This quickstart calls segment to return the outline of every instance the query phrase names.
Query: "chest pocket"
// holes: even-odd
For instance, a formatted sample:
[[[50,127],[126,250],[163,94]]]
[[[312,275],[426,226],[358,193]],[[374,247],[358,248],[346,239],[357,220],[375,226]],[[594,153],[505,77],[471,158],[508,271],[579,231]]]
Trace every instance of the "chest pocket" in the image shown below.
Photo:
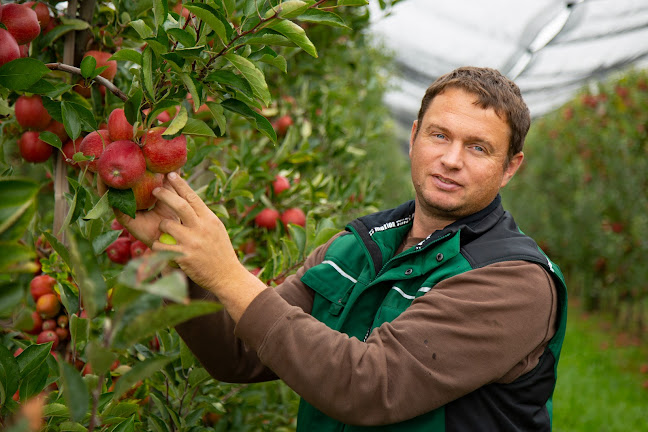
[[[320,264],[312,268],[305,273],[301,280],[312,289],[315,291],[315,295],[311,314],[316,318],[331,328],[338,330],[340,326],[339,319],[349,298],[351,293],[358,282],[357,275],[352,274],[349,270],[344,268],[343,264],[330,260],[325,260]]]
[[[417,289],[416,287],[406,289],[399,287],[397,283],[389,290],[377,314],[372,327],[377,327],[386,322],[391,322],[410,306],[414,300],[430,291],[430,287],[424,286]]]

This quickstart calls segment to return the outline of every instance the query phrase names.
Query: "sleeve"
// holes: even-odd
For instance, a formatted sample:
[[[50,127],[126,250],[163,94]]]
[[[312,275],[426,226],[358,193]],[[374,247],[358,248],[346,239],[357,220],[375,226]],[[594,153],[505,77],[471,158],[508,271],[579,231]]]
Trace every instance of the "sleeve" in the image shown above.
[[[226,382],[259,382],[277,379],[276,375],[263,364],[253,349],[234,334],[235,324],[225,310],[192,319],[176,326],[176,330],[199,361],[214,378]],[[340,233],[323,245],[314,250],[308,257],[302,267],[293,275],[288,276],[285,281],[274,289],[264,290],[273,292],[282,300],[283,304],[289,307],[294,307],[302,313],[309,314],[312,306],[314,292],[301,282],[301,277],[310,268],[322,262],[329,245]],[[189,287],[190,298],[194,299],[218,301],[213,294],[191,281]]]
[[[555,287],[551,278],[540,266],[528,262],[517,261],[494,264],[458,275],[439,283],[429,292],[415,300],[409,308],[393,321],[374,329],[366,343],[330,329],[297,307],[290,306],[275,292],[267,290],[258,296],[247,309],[238,324],[236,334],[258,353],[260,359],[302,397],[324,413],[344,423],[360,425],[376,425],[400,422],[433,410],[486,384],[511,377],[509,372],[525,362],[532,353],[541,352],[555,331]],[[536,366],[539,356],[526,369]]]

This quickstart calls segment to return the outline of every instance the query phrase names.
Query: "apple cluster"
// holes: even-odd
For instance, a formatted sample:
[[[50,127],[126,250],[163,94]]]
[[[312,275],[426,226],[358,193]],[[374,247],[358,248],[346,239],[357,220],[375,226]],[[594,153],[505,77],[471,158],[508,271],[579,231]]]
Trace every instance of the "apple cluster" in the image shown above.
[[[295,224],[303,227],[306,223],[306,215],[300,208],[294,207],[280,212],[274,208],[266,208],[261,210],[255,217],[254,221],[256,226],[272,230],[276,228],[278,221],[280,221],[286,226],[289,224]],[[272,190],[275,196],[279,196],[283,192],[290,188],[290,181],[285,177],[277,174],[272,184]]]
[[[0,21],[5,27],[0,29],[0,66],[18,58],[27,57],[29,52],[29,45],[35,38],[39,36],[42,30],[48,27],[51,19],[49,8],[45,3],[31,1],[23,4],[11,3],[0,5]]]
[[[68,320],[68,316],[61,304],[59,294],[53,289],[56,284],[56,279],[49,275],[45,274],[39,274],[32,279],[30,283],[30,292],[35,304],[35,311],[33,311],[31,317],[33,322],[33,326],[25,332],[33,335],[37,335],[36,342],[37,344],[52,342],[52,351],[62,342],[69,339]]]
[[[135,239],[115,218],[111,224],[111,230],[122,231],[119,237],[111,244],[106,249],[106,254],[111,261],[120,264],[126,264],[133,258],[139,257],[151,251],[142,241]]]
[[[98,174],[102,183],[111,188],[123,190],[132,189],[135,196],[137,210],[146,210],[155,204],[156,199],[151,193],[155,188],[162,186],[164,174],[177,170],[183,167],[187,160],[187,142],[184,134],[168,140],[164,137],[165,127],[152,127],[144,133],[139,142],[135,141],[134,126],[128,122],[123,109],[119,108],[111,112],[108,119],[107,128],[92,132],[81,140],[79,151],[84,155],[93,159],[80,162],[81,167]]]

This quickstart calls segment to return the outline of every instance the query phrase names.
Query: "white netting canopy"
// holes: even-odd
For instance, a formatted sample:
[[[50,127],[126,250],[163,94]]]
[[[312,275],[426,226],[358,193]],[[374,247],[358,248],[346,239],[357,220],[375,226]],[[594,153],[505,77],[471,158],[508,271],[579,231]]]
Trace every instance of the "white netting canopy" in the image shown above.
[[[645,67],[648,59],[648,0],[521,0],[465,0],[457,1],[405,0],[393,6],[388,15],[378,9],[372,10],[374,30],[395,53],[401,76],[396,84],[401,88],[389,94],[386,101],[402,125],[408,129],[415,118],[422,97],[427,87],[435,78],[457,67],[466,65],[494,67],[514,80],[520,87],[533,116],[537,117],[560,105],[573,96],[574,92],[594,80],[604,79],[611,73],[632,67]]]

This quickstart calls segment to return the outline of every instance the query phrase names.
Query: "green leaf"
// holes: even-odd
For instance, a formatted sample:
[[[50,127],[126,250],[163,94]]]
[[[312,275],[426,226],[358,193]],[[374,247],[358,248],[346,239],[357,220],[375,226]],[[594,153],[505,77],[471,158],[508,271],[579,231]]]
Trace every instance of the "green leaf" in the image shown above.
[[[96,340],[91,340],[87,346],[85,351],[87,356],[88,361],[91,365],[93,374],[98,375],[102,375],[109,371],[113,363],[118,358],[117,354],[105,348]]]
[[[60,150],[62,148],[62,144],[59,137],[55,134],[49,131],[43,131],[45,132],[40,132],[39,137],[41,140]]]
[[[215,137],[214,131],[203,121],[198,119],[192,118],[188,118],[186,123],[182,131],[183,134],[187,135],[198,136]]]
[[[179,111],[162,135],[165,136],[169,136],[174,135],[181,131],[186,124],[188,119],[187,111],[184,105],[181,105]]]
[[[285,57],[278,55],[275,51],[268,47],[265,47],[260,50],[256,52],[250,57],[254,59],[271,65],[275,67],[285,73],[287,72],[287,63]]]
[[[55,94],[58,92],[58,88],[53,84],[49,81],[43,78],[39,80],[27,89],[26,92],[29,93],[45,95]],[[56,97],[58,96],[53,96]]]
[[[17,361],[9,350],[2,344],[0,344],[0,406],[4,406],[7,399],[11,399],[14,394],[19,387],[20,369]]]
[[[99,255],[105,251],[107,247],[113,243],[121,234],[121,231],[111,230],[106,232],[99,235],[92,240],[92,247],[95,255]]]
[[[39,184],[29,179],[2,177],[0,180],[0,233],[4,233],[14,224],[20,219],[20,217],[28,211],[30,207],[36,208],[36,198],[39,188]],[[21,233],[17,238],[21,238],[24,233]]]
[[[338,0],[338,6],[363,6],[369,4],[368,0]]]
[[[144,89],[148,95],[148,97],[151,101],[155,101],[156,97],[153,84],[153,52],[150,46],[147,46],[142,55],[142,74]]]
[[[79,309],[79,304],[78,293],[74,293],[69,286],[65,283],[59,284],[60,290],[61,302],[65,308],[66,311],[70,314],[78,313]]]
[[[166,1],[158,0],[153,0],[153,6],[154,20],[156,27],[160,27],[164,22],[168,13],[168,5]]]
[[[125,103],[124,106],[124,113],[129,123],[134,125],[139,119],[139,109],[142,102],[143,96],[142,88],[137,88]]]
[[[52,342],[41,344],[36,344],[28,346],[16,359],[20,370],[20,376],[23,377],[35,371],[42,364],[46,361],[47,357],[50,353],[52,345]]]
[[[239,75],[227,70],[216,70],[205,77],[205,82],[217,82],[222,85],[230,87],[240,91],[249,97],[253,97],[254,94],[250,85],[246,79]]]
[[[80,30],[84,30],[90,27],[87,22],[80,20],[73,20],[72,22],[67,24],[63,23],[55,27],[45,35],[41,35],[41,39],[39,43],[39,47],[49,47],[57,40],[61,37],[70,32]],[[84,25],[79,24],[81,21]]]
[[[175,271],[149,284],[143,284],[139,287],[135,288],[154,294],[155,294],[178,303],[188,303],[188,284],[186,278],[180,273]]]
[[[182,368],[185,370],[190,370],[188,369],[196,364],[196,359],[192,352],[184,341],[180,338],[180,356]]]
[[[67,407],[63,404],[57,403],[51,403],[44,406],[43,411],[43,417],[69,417],[69,411]]]
[[[306,249],[306,233],[304,228],[298,225],[293,224],[289,224],[287,227],[290,233],[290,237],[297,247],[298,251],[299,257],[303,256]]]
[[[236,54],[229,53],[224,56],[235,67],[249,83],[254,93],[266,106],[271,102],[271,96],[263,72],[249,60]]]
[[[73,343],[77,347],[81,344],[85,343],[89,339],[90,324],[88,319],[82,318],[75,314],[71,314],[70,317],[69,324],[70,336]]]
[[[201,101],[200,94],[197,89],[196,83],[194,81],[187,73],[181,74],[181,78],[187,90],[191,94],[195,113],[199,109],[201,105]]]
[[[2,242],[0,240],[0,273],[13,273],[17,272],[24,273],[33,273],[37,268],[34,262],[36,257],[35,251],[26,246],[18,243]]]
[[[64,126],[69,137],[74,140],[79,137],[82,130],[89,131],[96,130],[98,126],[95,119],[94,115],[90,109],[78,103],[67,101],[63,101],[61,104],[61,113]]]
[[[276,133],[270,122],[260,114],[250,108],[244,102],[231,98],[220,103],[227,110],[234,112],[243,116],[251,122],[257,130],[258,130],[276,143],[277,139]]]
[[[5,64],[0,67],[0,86],[3,86],[10,90],[17,91],[24,91],[36,83],[45,75],[50,71],[42,62],[33,58],[19,58]]]
[[[224,42],[228,40],[225,26],[222,21],[218,17],[218,12],[208,5],[197,3],[185,3],[183,6],[201,20],[216,33],[220,40]]]
[[[318,57],[316,48],[315,47],[307,36],[303,28],[291,21],[283,20],[275,23],[271,23],[269,27],[285,36],[301,48],[307,53],[316,58]]]
[[[95,255],[90,242],[84,238],[76,237],[69,232],[68,235],[70,255],[76,282],[79,287],[85,310],[90,318],[95,317],[99,312],[104,310],[107,302],[107,290],[100,266]]]
[[[287,0],[289,1],[284,1],[276,7],[268,10],[265,15],[266,19],[274,15],[277,10],[279,11],[278,18],[288,19],[295,18],[305,11],[309,6],[306,2],[299,0]]]
[[[72,421],[81,421],[85,416],[89,409],[90,395],[88,389],[79,372],[73,366],[66,362],[60,362],[61,377],[61,381],[66,404],[70,411],[70,417]]]
[[[123,61],[129,61],[142,66],[142,54],[135,50],[131,49],[123,48],[114,53],[108,60]]]
[[[86,432],[89,430],[88,429],[78,422],[64,421],[59,426],[59,431],[62,432]],[[65,417],[66,417],[70,414],[67,410],[66,413]]]
[[[147,124],[150,124],[157,120],[157,116],[168,109],[176,107],[181,104],[177,101],[171,100],[162,100],[154,106],[147,116],[146,121]]]
[[[236,6],[236,4],[235,0],[221,0],[228,17],[230,17],[234,14]]]
[[[0,318],[10,318],[12,315],[16,307],[22,302],[24,292],[22,286],[11,281],[10,281],[0,284]]]
[[[254,34],[241,38],[240,42],[249,45],[262,45],[285,46],[295,46],[295,43],[289,39],[273,30],[268,29],[264,29]]]
[[[72,263],[70,257],[69,251],[55,236],[48,232],[44,232],[43,234],[54,250],[63,260],[68,267],[72,268]]]
[[[20,399],[24,401],[42,392],[46,385],[49,372],[49,366],[44,361],[37,369],[27,375],[22,377],[19,390]]]
[[[97,65],[96,60],[93,56],[87,56],[82,59],[80,66],[81,74],[86,79],[90,78],[94,78],[94,73]]]
[[[224,115],[224,110],[221,104],[213,102],[207,102],[206,104],[210,111],[219,128],[220,135],[224,135],[226,131],[226,119]]]
[[[349,28],[341,17],[336,14],[332,12],[319,9],[307,9],[307,10],[299,16],[299,21],[309,22],[326,25],[343,28]]]
[[[154,32],[144,21],[140,19],[141,20],[132,21],[128,24],[139,34],[142,39],[150,38],[154,36]]]
[[[133,318],[130,322],[125,323],[113,337],[112,344],[115,348],[126,348],[131,346],[144,338],[152,337],[156,331],[172,327],[183,322],[196,317],[216,312],[222,309],[222,305],[214,302],[194,301],[187,305],[181,304],[174,304],[140,313]]]
[[[159,371],[171,361],[175,358],[168,356],[157,356],[137,363],[126,373],[122,375],[115,385],[115,389],[112,397],[115,402],[132,387],[139,382],[151,376],[155,373]]]
[[[112,212],[108,199],[108,195],[104,193],[101,197],[91,210],[82,218],[85,220],[93,220],[100,219]]]
[[[196,42],[195,38],[192,34],[185,30],[178,28],[171,28],[166,31],[170,35],[177,41],[185,47],[191,47],[195,46]]]
[[[133,218],[137,217],[136,216],[136,203],[134,194],[132,189],[118,190],[120,189],[109,188],[107,193],[108,195],[108,201],[110,206],[117,209]]]

